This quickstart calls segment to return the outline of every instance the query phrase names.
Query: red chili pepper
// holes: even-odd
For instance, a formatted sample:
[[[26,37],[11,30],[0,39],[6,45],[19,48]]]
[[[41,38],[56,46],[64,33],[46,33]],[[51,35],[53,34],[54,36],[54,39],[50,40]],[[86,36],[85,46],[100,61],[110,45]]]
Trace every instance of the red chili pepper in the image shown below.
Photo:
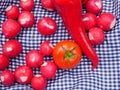
[[[91,69],[94,70],[98,65],[98,57],[91,44],[89,39],[88,38],[83,25],[82,22],[82,4],[81,0],[52,0],[57,10],[62,18],[63,21],[69,33],[72,37],[80,46],[82,50],[91,61],[92,61],[93,65]]]

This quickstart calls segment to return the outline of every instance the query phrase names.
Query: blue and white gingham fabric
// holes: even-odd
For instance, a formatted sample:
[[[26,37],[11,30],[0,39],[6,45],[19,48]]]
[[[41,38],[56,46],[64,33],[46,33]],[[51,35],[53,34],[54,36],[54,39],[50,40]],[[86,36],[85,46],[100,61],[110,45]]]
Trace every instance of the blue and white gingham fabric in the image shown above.
[[[81,62],[76,68],[69,70],[64,70],[58,69],[55,79],[49,80],[48,79],[48,84],[46,90],[120,90],[120,0],[102,0],[103,2],[104,7],[103,8],[103,12],[108,11],[112,13],[116,16],[117,20],[116,25],[111,31],[107,32],[105,32],[105,39],[104,43],[98,46],[93,46],[99,56],[100,61],[99,64],[98,68],[97,68],[93,71],[91,71],[91,63],[89,59],[84,55]],[[48,40],[54,45],[58,42],[62,40],[71,39],[70,35],[68,35],[67,31],[66,31],[61,19],[58,14],[57,12],[51,12],[44,9],[41,6],[40,0],[35,0],[35,7],[33,11],[31,12],[35,14],[36,23],[30,28],[22,28],[22,31],[19,36],[18,36],[14,38],[18,40],[22,43],[23,47],[23,50],[21,54],[17,57],[12,59],[10,59],[10,63],[9,68],[10,70],[14,71],[17,66],[25,64],[25,56],[28,51],[35,49],[35,50],[39,50],[39,46],[42,42],[43,41]],[[36,25],[36,24],[41,17],[49,17],[53,18],[56,22],[58,26],[58,28],[55,34],[51,36],[47,37],[40,35],[37,30]],[[4,36],[1,31],[1,25],[6,18],[5,14],[5,10],[7,6],[15,4],[15,5],[19,6],[19,0],[0,0],[0,52],[2,52],[2,46],[7,39]],[[0,90],[33,90],[30,85],[31,84],[26,85],[22,85],[17,83],[10,87],[7,87],[3,86],[0,82]],[[34,74],[40,74],[39,69],[39,68],[35,69],[34,70]],[[52,57],[44,57],[45,61],[49,60],[53,60]]]

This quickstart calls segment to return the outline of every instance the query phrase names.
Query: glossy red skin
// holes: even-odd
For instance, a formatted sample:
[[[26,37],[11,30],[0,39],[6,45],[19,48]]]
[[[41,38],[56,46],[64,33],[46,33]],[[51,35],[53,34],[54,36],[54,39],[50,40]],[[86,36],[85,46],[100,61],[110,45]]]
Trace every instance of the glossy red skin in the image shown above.
[[[46,62],[45,62],[41,65],[40,70],[42,74],[45,78],[52,79],[55,77],[57,71],[57,67],[55,63],[53,62],[48,61]]]
[[[45,36],[49,36],[55,33],[55,32],[57,28],[56,22],[51,18],[47,17],[43,18],[42,18],[38,21],[37,26],[38,30],[41,34]]]
[[[90,29],[96,26],[97,23],[97,19],[96,15],[95,15],[91,13],[88,13],[84,14],[82,19],[85,29],[89,30]]]
[[[103,5],[101,0],[88,0],[87,4],[86,5],[86,10],[91,13],[97,14],[101,12],[103,8]],[[97,1],[100,5],[100,7],[97,3],[96,5]]]
[[[34,24],[35,20],[34,15],[30,12],[26,11],[22,11],[24,12],[21,12],[18,18],[18,20],[19,24],[23,27],[30,27]]]
[[[4,71],[0,74],[0,78],[2,82],[3,85],[9,87],[13,85],[14,83],[14,75],[10,70],[6,70]]]
[[[65,1],[61,0],[51,0],[53,1],[56,8],[62,18],[63,21],[68,31],[71,36],[81,48],[84,53],[92,62],[93,64],[91,69],[94,70],[98,65],[98,57],[95,51],[92,46],[90,41],[89,38],[88,38],[83,25],[82,20],[82,5],[81,0],[63,0]]]
[[[22,84],[26,84],[30,83],[33,77],[33,72],[31,68],[27,66],[23,65],[18,67],[15,69],[15,78],[18,83]],[[23,82],[21,78],[23,78],[24,77],[27,77]]]
[[[21,43],[17,40],[8,40],[10,41],[6,41],[3,46],[3,53],[8,57],[13,58],[19,55],[22,51],[22,47]]]
[[[53,51],[53,47],[51,43],[49,41],[45,41],[41,43],[43,44],[40,45],[40,52],[41,52],[43,56],[47,56],[51,55]]]
[[[6,16],[11,19],[17,19],[19,15],[20,14],[19,9],[16,5],[10,5],[12,6],[8,6],[5,12]]]
[[[0,53],[0,70],[2,70],[8,67],[9,65],[9,60],[5,55]]]
[[[31,83],[32,88],[35,90],[44,90],[46,88],[47,84],[47,80],[41,75],[39,76],[37,75],[33,77]]]
[[[53,55],[53,59],[57,66],[62,69],[71,69],[76,67],[80,62],[82,57],[82,53],[80,48],[77,43],[74,42],[70,40],[65,40],[58,42],[55,46],[53,50],[52,57]]]
[[[34,0],[20,0],[20,5],[23,10],[27,11],[31,11],[34,7],[35,5]]]
[[[32,50],[28,52],[26,56],[26,63],[29,67],[34,68],[36,68],[40,66],[43,62],[43,60],[44,60],[42,55],[39,51],[35,50]]]
[[[103,43],[104,42],[104,38],[105,38],[104,32],[101,28],[95,27],[93,29],[92,27],[89,31],[88,36],[89,34],[89,39],[90,39],[92,44],[98,45]]]
[[[5,37],[10,39],[16,37],[19,33],[20,35],[21,29],[21,28],[19,24],[17,24],[19,23],[11,19],[8,19],[4,21],[2,25],[2,32],[5,36]]]
[[[53,4],[51,0],[41,0],[41,3],[42,7],[50,11],[55,11],[56,9]]]
[[[116,20],[115,16],[111,13],[107,12],[102,13],[99,17],[98,16],[97,23],[98,27],[102,28],[103,30],[108,31],[112,29],[115,25],[114,23],[114,26],[111,27],[111,23],[115,20]]]

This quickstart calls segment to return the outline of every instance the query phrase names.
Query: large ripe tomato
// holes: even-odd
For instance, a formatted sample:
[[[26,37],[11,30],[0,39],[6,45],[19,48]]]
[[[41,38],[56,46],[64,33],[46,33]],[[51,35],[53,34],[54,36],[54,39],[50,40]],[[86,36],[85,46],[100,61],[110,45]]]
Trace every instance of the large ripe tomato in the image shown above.
[[[55,47],[53,51],[53,57],[55,62],[59,68],[66,69],[70,69],[78,65],[81,59],[82,55],[81,50],[78,45],[74,42],[69,40],[66,40],[59,42]]]

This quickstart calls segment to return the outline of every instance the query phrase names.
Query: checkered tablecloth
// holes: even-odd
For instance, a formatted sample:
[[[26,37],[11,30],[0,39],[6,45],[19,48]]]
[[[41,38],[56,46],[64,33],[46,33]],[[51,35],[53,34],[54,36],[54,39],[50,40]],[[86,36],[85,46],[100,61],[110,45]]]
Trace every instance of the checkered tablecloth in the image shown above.
[[[75,68],[70,70],[66,70],[58,69],[57,73],[55,78],[51,80],[48,80],[48,84],[46,90],[120,90],[120,0],[102,0],[103,2],[104,7],[103,8],[103,12],[108,11],[112,13],[116,16],[117,20],[116,25],[111,31],[107,32],[105,32],[105,39],[104,43],[98,46],[93,46],[99,56],[100,61],[99,62],[99,66],[93,71],[91,71],[91,64],[92,64],[88,58],[84,55],[80,64]],[[39,46],[42,42],[43,41],[48,40],[54,45],[58,42],[62,40],[69,40],[72,38],[68,34],[64,26],[62,21],[57,12],[51,12],[44,9],[41,6],[40,0],[35,0],[35,7],[32,13],[34,13],[36,22],[31,28],[22,28],[22,31],[19,36],[18,36],[14,38],[18,40],[22,43],[23,47],[23,50],[21,54],[17,57],[12,59],[10,59],[10,64],[8,68],[13,71],[14,71],[17,66],[25,64],[25,56],[28,51],[35,49],[35,50],[39,50]],[[51,36],[47,37],[40,35],[37,30],[36,25],[36,24],[41,17],[49,17],[53,18],[56,22],[58,26],[58,28],[55,34]],[[1,31],[1,25],[6,18],[5,14],[4,10],[8,7],[7,6],[15,4],[15,5],[19,6],[19,0],[0,0],[0,52],[2,52],[2,46],[7,39],[4,36]],[[26,85],[22,85],[18,83],[16,83],[12,86],[11,87],[7,87],[3,86],[0,82],[0,90],[33,90],[30,85],[31,84]],[[39,68],[35,69],[34,70],[34,74],[40,74],[39,69]],[[49,60],[53,60],[52,57],[44,57],[45,61]]]

